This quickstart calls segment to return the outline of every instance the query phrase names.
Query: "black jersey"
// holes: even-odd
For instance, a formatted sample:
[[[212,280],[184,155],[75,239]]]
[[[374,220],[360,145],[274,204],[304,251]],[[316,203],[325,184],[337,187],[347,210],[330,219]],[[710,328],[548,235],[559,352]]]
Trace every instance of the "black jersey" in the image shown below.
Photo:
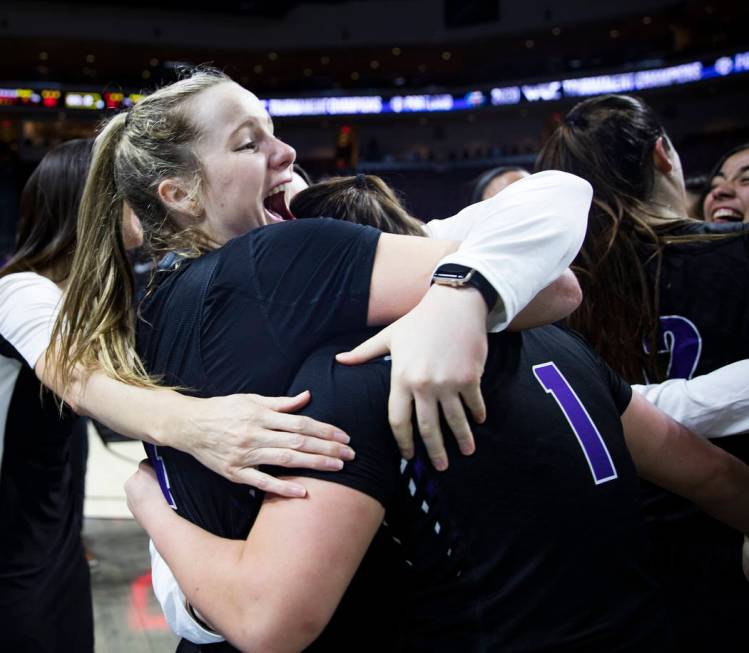
[[[660,281],[660,300],[659,311],[661,324],[659,350],[668,356],[668,378],[689,378],[709,372],[730,363],[749,357],[749,232],[746,225],[697,223],[686,224],[669,233],[676,236],[699,235],[725,236],[718,239],[667,245],[663,251]],[[655,266],[652,262],[648,268],[651,275],[655,279]]]
[[[670,245],[664,248],[660,281],[660,353],[667,358],[669,378],[686,378],[710,372],[724,365],[749,357],[749,232],[746,225],[700,223],[695,221],[674,231],[674,235],[700,234],[725,235],[718,239]],[[747,651],[749,640],[744,625],[749,609],[749,586],[742,575],[740,559],[742,536],[709,517],[685,500],[644,483],[644,504],[660,572],[672,617],[677,649],[688,650]],[[715,443],[749,463],[749,436],[740,435],[715,439]],[[655,265],[650,263],[649,272],[655,279]]]
[[[198,396],[216,396],[242,392],[284,395],[299,365],[316,346],[336,334],[366,327],[371,272],[379,234],[378,230],[329,219],[315,219],[270,225],[235,239],[215,251],[194,260],[184,260],[157,273],[157,285],[140,307],[138,325],[138,346],[149,372],[163,376],[165,383],[184,388]],[[147,450],[168,501],[184,517],[220,536],[243,538],[247,533],[256,503],[249,500],[253,489],[232,483],[202,466],[191,456],[172,449],[147,445]]]
[[[487,422],[473,426],[478,451],[471,457],[461,456],[444,423],[450,465],[444,473],[434,471],[419,440],[412,461],[401,459],[387,422],[390,364],[384,358],[356,368],[335,364],[334,354],[357,343],[342,339],[318,349],[303,365],[289,392],[309,387],[314,397],[302,413],[340,425],[350,434],[357,457],[338,472],[268,469],[280,475],[292,473],[342,484],[367,494],[386,507],[385,519],[330,624],[308,651],[326,653],[344,651],[408,653],[539,651],[667,651],[668,647],[660,604],[649,568],[648,549],[638,501],[638,480],[623,438],[620,415],[631,399],[631,390],[575,334],[553,325],[523,333],[492,335],[482,388],[488,409]],[[178,651],[235,651],[228,643],[198,647],[183,641]]]
[[[359,585],[361,633],[368,633],[369,608],[385,601],[399,601],[400,620],[393,626],[377,625],[389,635],[403,636],[402,650],[411,652],[600,651],[664,651],[659,605],[648,565],[648,550],[639,504],[639,482],[623,438],[620,416],[631,398],[631,389],[576,336],[553,325],[523,333],[492,335],[482,389],[489,412],[485,424],[473,426],[478,451],[471,457],[461,456],[446,429],[450,468],[442,474],[433,469],[420,442],[414,460],[401,460],[387,421],[390,363],[382,360],[360,367],[337,366],[332,355],[347,344],[338,342],[313,354],[297,376],[291,391],[310,387],[314,397],[304,414],[340,425],[350,434],[357,458],[335,474],[302,469],[296,473],[347,485],[373,497],[386,508],[385,522],[360,570],[374,585]],[[351,640],[352,597],[345,597],[341,607],[349,617],[333,622],[312,650],[329,651],[358,650],[357,640],[369,640],[370,634]],[[382,568],[382,559],[389,560],[390,569]],[[397,644],[380,650],[398,650]],[[375,579],[387,578],[385,587]]]
[[[66,411],[62,418],[50,392],[43,393],[34,372],[10,343],[0,336],[1,406],[2,464],[0,468],[0,650],[27,653],[63,653],[74,650],[83,653],[93,650],[93,627],[89,573],[80,536],[81,528],[80,513],[76,508],[76,481],[72,473],[70,457],[71,437],[76,416]]]

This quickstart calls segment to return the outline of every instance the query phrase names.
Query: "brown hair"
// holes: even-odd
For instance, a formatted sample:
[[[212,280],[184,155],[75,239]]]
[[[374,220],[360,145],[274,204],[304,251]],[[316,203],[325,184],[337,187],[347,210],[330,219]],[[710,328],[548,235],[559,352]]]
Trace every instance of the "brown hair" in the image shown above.
[[[653,159],[653,149],[659,137],[663,137],[666,147],[671,147],[664,130],[652,109],[639,98],[619,95],[605,95],[581,102],[570,111],[538,155],[536,170],[556,169],[578,175],[592,183],[594,194],[585,241],[573,267],[580,281],[584,298],[580,307],[569,319],[570,325],[581,332],[608,363],[630,382],[642,382],[644,372],[651,381],[664,377],[657,365],[656,341],[658,329],[660,269],[664,247],[675,243],[714,239],[708,235],[676,235],[674,230],[697,221],[663,216],[649,203],[654,192],[656,171]],[[649,262],[655,267],[654,281],[646,268]],[[648,342],[650,354],[645,354],[643,342]]]
[[[29,271],[51,275],[54,282],[59,283],[68,277],[76,244],[76,227],[78,211],[91,158],[93,139],[77,139],[63,143],[48,152],[28,179],[21,194],[19,221],[17,231],[16,251],[0,272],[0,277],[13,273]]]
[[[728,159],[734,155],[744,151],[749,151],[749,142],[745,142],[731,148],[721,156],[705,179],[699,194],[697,205],[697,217],[705,219],[704,210],[704,202],[713,187],[712,183],[714,178],[720,173],[723,166]]]
[[[375,227],[386,233],[425,236],[421,222],[409,215],[392,189],[379,176],[359,174],[355,176],[331,178],[314,185],[300,192],[292,199],[290,206],[292,213],[298,218],[329,217]]]
[[[122,239],[123,200],[127,201],[143,224],[146,247],[155,254],[175,249],[196,257],[212,245],[196,227],[183,228],[159,198],[158,187],[162,180],[177,177],[189,185],[189,193],[196,201],[200,199],[202,171],[193,147],[200,135],[199,128],[188,118],[189,103],[198,93],[231,80],[220,71],[203,69],[184,79],[158,90],[127,111],[117,115],[105,125],[95,142],[91,167],[81,202],[78,227],[78,243],[61,311],[54,328],[52,349],[61,383],[69,383],[76,365],[88,369],[98,364],[112,377],[133,385],[152,386],[156,382],[146,372],[134,348],[133,277]]]

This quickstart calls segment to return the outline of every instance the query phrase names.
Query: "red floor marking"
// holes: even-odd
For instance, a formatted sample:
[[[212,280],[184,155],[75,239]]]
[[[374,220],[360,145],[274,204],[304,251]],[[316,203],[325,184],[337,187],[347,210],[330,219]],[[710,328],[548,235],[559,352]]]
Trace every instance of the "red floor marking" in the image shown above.
[[[148,608],[149,600],[152,596],[151,583],[151,572],[149,571],[134,580],[131,584],[131,592],[128,619],[130,629],[134,631],[159,630],[167,630],[168,628],[164,617],[160,610],[158,612],[150,613]]]

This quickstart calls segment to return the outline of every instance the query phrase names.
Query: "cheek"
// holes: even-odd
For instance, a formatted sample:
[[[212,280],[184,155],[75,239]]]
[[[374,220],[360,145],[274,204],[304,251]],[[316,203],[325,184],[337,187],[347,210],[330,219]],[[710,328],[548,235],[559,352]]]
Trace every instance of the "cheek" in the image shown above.
[[[745,220],[749,219],[749,186],[740,186],[737,192],[737,196],[740,200],[744,214]]]

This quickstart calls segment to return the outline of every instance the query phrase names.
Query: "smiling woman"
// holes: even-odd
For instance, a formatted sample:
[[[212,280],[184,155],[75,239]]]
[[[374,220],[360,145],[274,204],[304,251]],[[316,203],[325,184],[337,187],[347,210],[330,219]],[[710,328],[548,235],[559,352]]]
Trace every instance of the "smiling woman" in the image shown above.
[[[210,93],[199,93],[190,104],[191,120],[197,125],[216,125],[214,129],[202,129],[200,138],[194,148],[195,155],[201,163],[202,177],[201,201],[185,205],[179,200],[186,196],[193,200],[190,191],[174,180],[163,182],[164,188],[159,191],[162,199],[179,215],[186,216],[188,221],[197,220],[203,230],[219,245],[254,228],[290,217],[282,197],[274,198],[291,180],[291,170],[296,154],[293,148],[275,137],[271,119],[256,96],[232,81],[227,79],[211,89]]]
[[[442,222],[453,240],[381,234],[373,228],[327,219],[276,222],[286,208],[276,210],[292,177],[294,150],[274,136],[269,118],[256,97],[218,72],[202,72],[157,91],[106,124],[97,140],[79,217],[80,244],[56,330],[62,337],[56,353],[58,366],[70,375],[75,365],[100,365],[111,375],[134,385],[155,386],[160,382],[185,388],[200,396],[222,396],[239,390],[276,394],[286,390],[297,368],[312,350],[335,335],[393,322],[366,351],[372,356],[392,351],[391,423],[405,457],[413,457],[412,412],[415,405],[421,436],[437,470],[449,466],[438,422],[443,414],[464,454],[473,453],[475,446],[465,410],[480,424],[487,416],[479,385],[487,351],[487,328],[501,331],[538,292],[562,274],[582,242],[591,194],[590,184],[570,174],[548,171],[517,183],[493,199],[477,204]],[[147,448],[167,501],[185,517],[218,533],[242,535],[256,506],[246,488],[222,479],[193,458],[169,447]],[[135,316],[129,267],[123,264],[120,200],[126,200],[142,220],[146,244],[164,257],[148,294]],[[445,262],[471,268],[470,278],[486,282],[478,287],[429,286],[434,269]]]
[[[749,222],[749,143],[744,143],[726,153],[718,162],[709,178],[709,187],[703,203],[703,214],[706,221],[716,223],[739,222]]]

